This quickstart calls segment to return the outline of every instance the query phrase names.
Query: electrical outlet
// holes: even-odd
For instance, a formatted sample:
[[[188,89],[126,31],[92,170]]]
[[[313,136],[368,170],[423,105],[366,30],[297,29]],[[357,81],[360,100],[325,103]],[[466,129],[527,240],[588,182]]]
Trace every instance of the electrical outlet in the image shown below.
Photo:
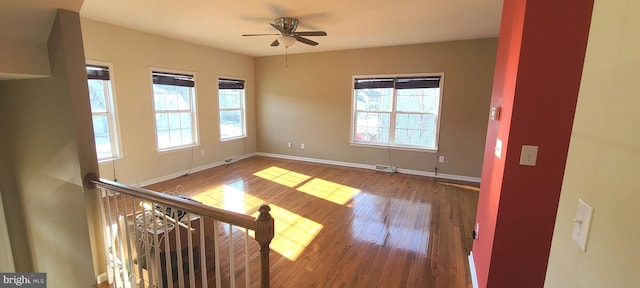
[[[292,143],[291,142],[287,142],[289,143],[287,144],[288,148],[292,148]]]
[[[520,165],[531,166],[536,166],[536,163],[538,151],[538,146],[527,145],[523,145],[521,149]]]
[[[305,145],[303,142],[301,145],[301,149],[305,149]]]
[[[439,161],[438,159],[439,163],[444,163],[445,161],[445,157],[443,156],[439,156]]]
[[[200,151],[200,156],[204,156],[205,155],[205,151],[206,150],[202,149]]]

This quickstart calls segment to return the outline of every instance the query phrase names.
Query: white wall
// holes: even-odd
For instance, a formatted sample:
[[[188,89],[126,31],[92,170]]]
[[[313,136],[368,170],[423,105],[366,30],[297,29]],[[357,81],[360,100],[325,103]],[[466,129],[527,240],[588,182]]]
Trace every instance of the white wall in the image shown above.
[[[637,220],[640,209],[640,187],[638,183],[640,168],[640,114],[637,109],[640,105],[640,36],[640,2],[636,0],[596,0],[595,4],[576,114],[552,244],[545,286],[552,288],[558,287],[562,288],[640,287],[640,231]],[[572,241],[571,234],[578,198],[582,198],[595,208],[586,252],[582,252]]]
[[[119,121],[123,158],[115,162],[117,181],[132,185],[138,185],[160,177],[185,173],[190,169],[210,165],[231,157],[235,157],[255,153],[255,132],[254,61],[251,57],[206,47],[132,30],[82,18],[83,39],[86,59],[113,63],[113,80]],[[192,151],[188,149],[158,153],[156,149],[155,131],[152,101],[150,67],[177,70],[195,73],[198,122],[200,145],[194,149],[192,162]],[[246,80],[247,133],[247,139],[224,142],[219,141],[219,127],[217,81],[218,76],[235,77]],[[111,162],[100,164],[100,177],[113,179],[113,167]]]

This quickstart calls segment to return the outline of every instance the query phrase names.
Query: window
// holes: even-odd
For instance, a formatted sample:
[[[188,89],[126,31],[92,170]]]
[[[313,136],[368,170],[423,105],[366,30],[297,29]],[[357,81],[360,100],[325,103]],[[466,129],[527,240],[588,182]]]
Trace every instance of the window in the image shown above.
[[[431,75],[427,76],[395,77],[354,77],[352,139],[353,144],[375,145],[414,149],[421,149],[436,150],[441,92],[440,88],[442,75]]]
[[[218,81],[219,91],[218,89],[219,99],[220,127],[220,140],[227,140],[239,138],[246,136],[245,116],[245,93],[244,88],[245,82],[242,80],[236,80],[219,78]]]
[[[110,67],[103,65],[86,65],[93,126],[98,161],[105,161],[120,158],[120,154],[116,121],[116,117],[114,111],[114,99],[112,91],[112,84],[110,78]]]
[[[152,71],[153,92],[156,130],[157,146],[158,151],[168,150],[196,145],[197,141],[195,92],[194,89],[195,84],[193,75]]]

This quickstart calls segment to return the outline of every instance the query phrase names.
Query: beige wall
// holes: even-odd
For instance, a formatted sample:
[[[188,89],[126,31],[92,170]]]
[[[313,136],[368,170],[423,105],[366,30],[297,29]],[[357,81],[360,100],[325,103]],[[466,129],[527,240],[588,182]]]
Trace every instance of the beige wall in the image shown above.
[[[258,151],[262,152],[362,164],[389,164],[389,152],[385,149],[349,145],[350,136],[352,75],[427,73],[444,72],[444,81],[438,154],[445,156],[445,163],[438,165],[438,172],[469,177],[480,177],[481,171],[497,43],[497,38],[442,43],[290,55],[285,66],[285,55],[256,58]],[[391,164],[406,169],[434,172],[437,157],[435,153],[391,150]],[[287,148],[287,142],[293,142],[293,148]],[[305,143],[305,149],[300,149],[300,143]]]
[[[10,228],[23,225],[24,235],[11,233],[11,240],[22,241],[25,246],[14,246],[14,258],[29,256],[30,260],[18,259],[24,272],[47,272],[48,286],[53,287],[89,287],[95,283],[95,270],[91,251],[90,222],[88,215],[93,215],[92,211],[87,211],[87,201],[95,195],[95,191],[85,191],[82,185],[82,176],[85,172],[97,170],[95,149],[80,146],[92,141],[92,130],[88,113],[89,109],[79,17],[75,12],[61,11],[55,20],[48,43],[49,62],[53,77],[29,80],[13,80],[0,83],[0,98],[3,115],[2,131],[5,138],[4,153],[10,153],[10,172],[2,171],[2,185],[9,184],[9,193],[13,194],[7,203],[22,217],[9,219]]]
[[[11,157],[12,153],[8,141],[9,130],[13,129],[9,126],[10,120],[8,117],[10,111],[8,103],[9,97],[13,97],[6,88],[7,81],[0,81],[0,135],[4,135],[0,139],[0,187],[2,194],[2,200],[4,207],[6,220],[8,219],[7,226],[9,232],[9,239],[12,249],[14,263],[16,271],[32,271],[33,269],[26,233],[23,211],[20,203],[22,203],[21,196],[16,186],[15,179]]]
[[[30,41],[22,39],[0,37],[0,79],[7,78],[22,78],[43,77],[51,75],[47,62],[48,60],[46,43],[39,43],[34,41]]]
[[[123,158],[115,162],[116,175],[119,182],[136,185],[164,176],[181,174],[193,168],[209,165],[230,157],[236,157],[256,152],[255,133],[254,60],[250,57],[153,35],[94,21],[83,19],[82,24],[86,59],[113,63],[113,76],[120,130]],[[194,149],[192,162],[192,151],[188,149],[160,153],[156,151],[154,120],[152,103],[150,67],[170,69],[195,73],[197,108],[200,145]],[[236,77],[246,80],[247,131],[249,136],[247,139],[224,142],[219,141],[219,126],[217,84],[217,76]],[[112,162],[100,164],[101,177],[113,179]]]
[[[640,91],[638,67],[640,63],[640,17],[640,2],[633,0],[596,0],[594,9],[581,86],[551,250],[545,287],[581,288],[620,287],[640,287],[640,249],[638,245],[640,237],[637,221],[640,208],[640,189],[638,185],[638,173],[640,169],[640,133],[638,129],[640,100]],[[582,198],[595,208],[586,252],[582,252],[571,239],[571,234],[578,198]]]

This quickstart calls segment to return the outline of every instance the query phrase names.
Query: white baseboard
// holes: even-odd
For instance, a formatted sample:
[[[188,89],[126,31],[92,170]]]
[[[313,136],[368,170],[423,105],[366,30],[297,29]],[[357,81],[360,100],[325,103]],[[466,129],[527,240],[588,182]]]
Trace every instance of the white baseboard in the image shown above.
[[[100,284],[108,280],[108,277],[106,272],[104,273],[103,273],[99,275],[98,276],[96,280],[98,285],[99,284]]]
[[[471,251],[468,257],[470,272],[473,288],[477,288],[479,287],[478,283],[476,270],[475,268],[475,264],[473,256],[473,252]]]
[[[312,158],[278,154],[267,153],[258,152],[256,155],[268,157],[285,159],[301,161],[324,164],[358,168],[375,170],[375,165],[370,165],[357,163],[337,161]],[[399,173],[437,178],[469,182],[480,183],[481,178],[457,175],[449,174],[435,173],[426,171],[407,169],[398,168],[397,171]]]
[[[243,159],[251,157],[256,155],[260,156],[284,159],[308,162],[331,165],[375,170],[375,165],[371,165],[349,162],[338,161],[313,158],[279,154],[258,152],[235,157],[233,162]],[[224,160],[219,161],[187,170],[139,182],[133,186],[142,187],[161,182],[179,177],[188,173],[193,173],[220,166],[227,164]],[[469,182],[480,183],[481,178],[450,174],[436,173],[425,171],[399,168],[397,170],[398,173],[422,176],[445,179]]]
[[[323,164],[341,166],[356,168],[369,169],[375,169],[373,165],[368,165],[356,163],[338,161],[321,159],[304,157],[288,155],[259,152],[255,155],[267,157],[284,159],[300,161],[316,163]]]

